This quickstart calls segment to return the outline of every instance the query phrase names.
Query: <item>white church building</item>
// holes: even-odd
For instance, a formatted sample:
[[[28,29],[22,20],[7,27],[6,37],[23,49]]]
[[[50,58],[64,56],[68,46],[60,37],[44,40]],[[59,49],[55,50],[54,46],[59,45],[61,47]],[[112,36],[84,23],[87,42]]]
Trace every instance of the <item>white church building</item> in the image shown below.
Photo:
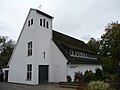
[[[70,75],[73,81],[74,77],[74,72],[78,72],[79,71],[84,73],[87,70],[92,70],[94,73],[96,68],[98,68],[102,69],[102,66],[97,54],[89,50],[89,49],[86,44],[82,41],[69,36],[58,32],[52,29],[52,25],[53,17],[39,10],[31,8],[29,12],[17,42],[9,62],[8,64],[9,68],[8,78],[8,82],[20,83],[27,84],[37,85],[37,84],[53,82],[67,81],[66,75]]]

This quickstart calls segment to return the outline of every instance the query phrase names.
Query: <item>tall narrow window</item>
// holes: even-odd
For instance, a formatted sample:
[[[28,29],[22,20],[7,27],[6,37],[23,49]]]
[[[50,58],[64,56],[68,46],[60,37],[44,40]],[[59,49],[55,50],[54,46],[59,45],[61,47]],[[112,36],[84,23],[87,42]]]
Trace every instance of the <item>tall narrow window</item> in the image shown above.
[[[42,26],[42,19],[40,19],[40,26]]]
[[[32,78],[32,64],[28,64],[27,67],[27,80],[31,80]]]
[[[43,19],[43,27],[45,27],[45,19]]]
[[[46,27],[49,28],[49,24],[47,20],[46,25]]]
[[[32,54],[32,41],[30,42],[28,42],[28,56],[31,56]]]
[[[33,19],[31,19],[31,26],[33,23]]]
[[[32,25],[33,23],[33,17],[32,19],[28,21],[28,26]]]
[[[28,26],[30,26],[30,19],[28,22]]]

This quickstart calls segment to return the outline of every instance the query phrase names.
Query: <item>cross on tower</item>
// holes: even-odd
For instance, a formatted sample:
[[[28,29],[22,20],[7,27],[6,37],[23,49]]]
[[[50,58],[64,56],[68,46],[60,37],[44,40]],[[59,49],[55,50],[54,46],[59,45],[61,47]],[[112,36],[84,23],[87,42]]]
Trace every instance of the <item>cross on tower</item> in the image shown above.
[[[46,54],[44,50],[43,55],[44,53],[44,60],[45,58],[45,54]]]
[[[40,4],[38,8],[41,10],[42,5]]]

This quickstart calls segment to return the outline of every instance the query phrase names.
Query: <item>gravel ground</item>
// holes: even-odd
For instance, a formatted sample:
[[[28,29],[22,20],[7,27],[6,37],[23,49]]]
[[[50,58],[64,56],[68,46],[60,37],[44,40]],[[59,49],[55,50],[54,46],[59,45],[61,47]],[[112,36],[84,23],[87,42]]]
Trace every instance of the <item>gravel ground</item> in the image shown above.
[[[0,82],[0,90],[77,90],[75,89],[67,88],[63,88],[59,87],[59,84],[51,84],[39,85],[31,86],[33,85],[28,85],[16,84],[4,82]]]

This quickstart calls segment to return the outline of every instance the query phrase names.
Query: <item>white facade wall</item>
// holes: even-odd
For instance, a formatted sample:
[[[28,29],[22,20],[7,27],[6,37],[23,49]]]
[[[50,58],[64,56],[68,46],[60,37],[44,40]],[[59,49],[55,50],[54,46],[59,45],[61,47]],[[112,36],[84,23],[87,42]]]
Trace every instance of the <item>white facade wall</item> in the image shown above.
[[[18,40],[17,44],[10,60],[9,65],[9,75],[8,82],[21,83],[28,84],[32,84],[35,82],[29,81],[26,80],[27,74],[27,64],[32,64],[32,65],[34,64],[35,56],[35,28],[34,30],[35,26],[35,19],[34,21],[35,15],[35,11],[32,11],[32,9],[29,13],[24,25]],[[27,57],[29,56],[27,56],[28,52],[27,53],[28,47],[28,42],[30,42],[31,40],[33,44],[32,48],[33,46],[32,50],[33,52],[32,56]],[[28,27],[28,20],[32,19],[33,17],[33,25],[32,25]],[[32,79],[34,79],[34,76],[32,72]]]
[[[52,30],[52,19],[46,17],[38,13],[36,13],[35,20],[36,21],[35,24],[35,29],[34,27],[35,31],[35,39],[36,37],[35,41],[36,39],[35,44],[36,42],[35,49],[35,54],[34,69],[33,67],[34,71],[34,83],[37,84],[38,84],[38,66],[41,65],[48,65],[49,70],[48,74],[49,72],[48,80],[49,78],[48,82],[52,82],[53,81],[52,76],[54,75],[50,72],[52,72],[51,65],[52,67],[51,62],[51,47],[53,46],[51,46]],[[40,19],[43,19],[41,20],[45,19],[46,22],[47,20],[49,24],[49,28],[44,27],[42,26],[41,28],[40,23]],[[45,57],[44,59],[44,54],[43,54],[45,51]]]
[[[8,82],[20,83],[29,84],[38,84],[38,66],[41,65],[48,65],[49,67],[49,71],[48,82],[54,82],[53,79],[52,67],[51,58],[51,51],[52,43],[51,45],[52,39],[51,41],[52,35],[52,19],[48,18],[47,17],[42,15],[38,13],[34,10],[30,10],[29,15],[26,20],[25,25],[24,25],[16,47],[9,63],[10,70],[9,75]],[[32,64],[32,80],[28,81],[26,80],[27,74],[27,64]],[[47,27],[40,26],[40,18],[45,20],[48,21],[49,25],[49,29],[45,28]],[[29,42],[32,41],[32,56],[27,56],[28,52],[28,42]],[[33,25],[30,25],[28,28],[28,20],[31,20],[29,19],[33,19]],[[45,60],[43,54],[45,51]]]
[[[83,64],[78,64],[80,65],[76,64],[71,64],[67,65],[67,71],[68,75],[70,75],[72,79],[73,82],[74,78],[75,72],[82,72],[84,74],[86,70],[92,70],[95,74],[95,69],[100,68],[102,71],[102,66],[100,65],[91,65],[85,64],[87,65]]]
[[[67,81],[67,77],[66,79],[67,73],[67,59],[65,57],[55,44],[56,43],[52,42],[52,62],[53,66],[52,64],[53,68],[52,66],[53,70],[53,81],[56,82],[63,81]]]

